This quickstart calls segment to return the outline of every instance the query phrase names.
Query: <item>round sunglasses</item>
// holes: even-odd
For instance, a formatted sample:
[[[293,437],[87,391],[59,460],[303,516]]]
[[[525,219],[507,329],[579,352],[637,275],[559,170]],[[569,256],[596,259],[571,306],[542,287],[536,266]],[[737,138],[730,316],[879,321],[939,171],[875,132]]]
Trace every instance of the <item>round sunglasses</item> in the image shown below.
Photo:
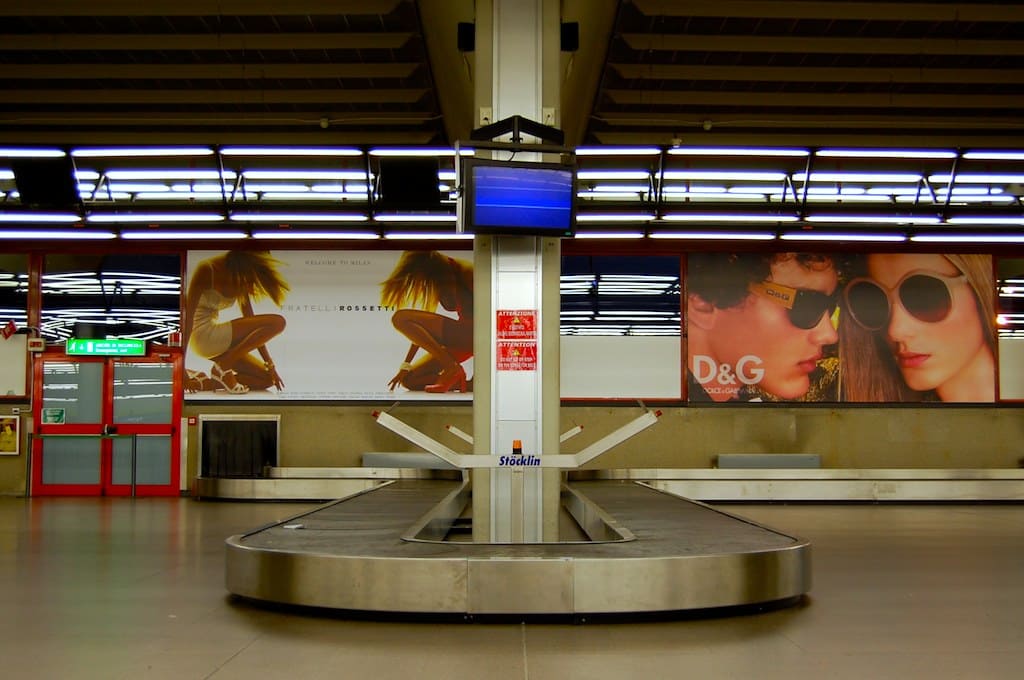
[[[760,283],[752,284],[750,288],[753,292],[786,308],[789,320],[795,327],[805,330],[815,329],[825,315],[831,317],[838,304],[836,293],[829,295],[820,291],[808,289],[799,289],[769,281],[765,281]]]
[[[906,274],[891,288],[885,288],[871,278],[856,278],[849,282],[844,289],[846,308],[853,320],[867,330],[878,331],[888,326],[891,318],[893,305],[897,302],[914,318],[927,323],[936,323],[946,318],[952,309],[951,284],[966,280],[966,274],[946,275],[928,271],[911,271]]]

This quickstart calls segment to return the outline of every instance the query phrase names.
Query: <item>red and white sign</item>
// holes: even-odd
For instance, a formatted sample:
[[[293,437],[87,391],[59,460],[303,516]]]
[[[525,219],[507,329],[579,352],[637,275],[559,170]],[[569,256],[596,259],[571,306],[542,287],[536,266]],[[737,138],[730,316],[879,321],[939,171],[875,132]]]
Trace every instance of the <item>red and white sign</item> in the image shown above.
[[[498,371],[537,371],[537,343],[533,341],[498,341],[496,355],[497,360],[496,367]]]
[[[536,326],[537,310],[496,310],[496,340],[535,340],[537,336]]]

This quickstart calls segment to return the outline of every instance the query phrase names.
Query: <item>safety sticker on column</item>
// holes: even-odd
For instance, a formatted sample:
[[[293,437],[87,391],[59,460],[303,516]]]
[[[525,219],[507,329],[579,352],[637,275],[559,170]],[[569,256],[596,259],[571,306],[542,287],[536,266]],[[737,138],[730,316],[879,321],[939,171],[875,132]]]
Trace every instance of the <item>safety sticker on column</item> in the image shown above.
[[[501,309],[496,311],[496,339],[501,340],[532,340],[537,338],[536,329],[536,310],[507,310]]]
[[[497,341],[497,371],[535,371],[537,367],[537,343],[533,341]]]

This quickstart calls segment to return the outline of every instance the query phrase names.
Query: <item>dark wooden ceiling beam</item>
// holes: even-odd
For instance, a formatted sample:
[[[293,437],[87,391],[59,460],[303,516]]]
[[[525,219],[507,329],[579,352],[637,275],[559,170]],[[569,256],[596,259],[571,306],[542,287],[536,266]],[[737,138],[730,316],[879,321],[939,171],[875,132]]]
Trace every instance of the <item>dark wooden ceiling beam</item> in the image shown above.
[[[156,79],[303,79],[342,78],[375,79],[398,79],[409,78],[421,65],[416,63],[298,63],[276,64],[253,63],[247,64],[113,64],[76,62],[72,64],[32,64],[20,65],[5,72],[4,78],[15,80],[84,79],[88,80],[127,79],[149,80]]]
[[[707,124],[713,129],[753,127],[760,128],[825,128],[840,129],[859,128],[883,131],[895,127],[929,130],[950,129],[954,130],[987,129],[1012,131],[1024,128],[1024,116],[1017,110],[1006,116],[982,115],[957,116],[924,113],[911,117],[895,117],[891,115],[881,115],[817,112],[809,113],[709,111],[698,112],[595,112],[595,119],[605,125],[627,128],[665,127],[670,128],[704,128]]]
[[[722,52],[751,52],[853,54],[878,54],[1016,56],[1024,56],[1024,40],[973,40],[900,38],[765,36],[627,33],[622,36],[629,48],[640,51]]]
[[[876,108],[991,108],[1024,109],[1024,95],[961,94],[843,93],[814,93],[792,92],[765,93],[761,92],[733,92],[629,90],[609,90],[605,92],[614,103],[632,105],[712,106],[781,107]]]
[[[764,66],[722,66],[659,64],[632,64],[612,63],[608,65],[624,78],[650,80],[743,81],[779,82],[831,82],[951,84],[987,83],[992,84],[1024,84],[1024,69],[982,69],[858,67]]]
[[[235,15],[246,16],[267,15],[271,16],[304,15],[358,15],[389,14],[401,3],[409,0],[270,0],[125,0],[4,0],[0,5],[0,16],[226,16]]]
[[[398,49],[406,45],[412,36],[410,32],[383,32],[373,33],[351,32],[311,32],[307,33],[269,33],[167,34],[29,34],[0,34],[0,51],[124,51],[227,50],[312,50],[335,49]]]
[[[337,104],[412,104],[423,98],[428,90],[420,88],[396,89],[337,89],[193,89],[139,90],[83,89],[79,90],[21,89],[0,90],[0,97],[6,104],[102,104],[106,105],[157,104],[285,104],[308,103]]]
[[[633,0],[633,4],[644,14],[651,16],[713,17],[791,19],[854,20],[953,22],[997,22],[1024,21],[1024,7],[1020,4],[1002,4],[979,2],[942,3],[924,2],[821,2],[817,0],[774,0],[770,2],[763,0]]]
[[[656,128],[652,130],[598,130],[593,134],[599,144],[634,146],[654,144],[670,145],[678,141],[688,146],[808,147],[827,147],[925,148],[954,149],[958,148],[989,149],[1018,148],[1020,140],[1014,131],[1002,129],[972,129],[960,131],[947,129],[925,130],[896,128],[891,125],[881,130],[864,130],[853,127],[839,128],[832,127],[810,130],[793,127],[788,130],[767,130],[760,128],[717,130],[711,133],[680,127]]]
[[[326,113],[320,110],[282,113],[278,112],[207,112],[147,111],[144,116],[134,112],[118,111],[102,112],[73,110],[59,111],[33,110],[35,111],[0,112],[0,126],[30,125],[35,126],[73,126],[86,127],[110,125],[115,126],[245,126],[292,125],[316,127],[322,129],[357,126],[378,127],[410,125],[418,125],[436,119],[435,115],[428,112],[420,112]],[[322,127],[326,121],[327,128]]]
[[[49,144],[62,146],[141,145],[149,144],[164,145],[225,145],[229,144],[260,145],[286,144],[300,146],[424,145],[437,142],[434,130],[377,128],[355,129],[301,129],[294,126],[268,125],[256,128],[217,127],[194,128],[178,131],[151,127],[96,129],[83,129],[79,126],[41,130],[0,129],[0,144]]]

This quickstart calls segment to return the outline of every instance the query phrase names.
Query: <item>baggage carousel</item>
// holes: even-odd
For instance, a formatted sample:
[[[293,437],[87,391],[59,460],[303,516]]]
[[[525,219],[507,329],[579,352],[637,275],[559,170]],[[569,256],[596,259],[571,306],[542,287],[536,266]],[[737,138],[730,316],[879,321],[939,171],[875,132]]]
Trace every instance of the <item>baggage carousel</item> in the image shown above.
[[[284,521],[227,539],[226,588],[244,598],[283,604],[363,612],[478,616],[587,615],[679,612],[741,606],[796,603],[811,587],[810,543],[692,500],[673,495],[636,480],[589,480],[564,483],[558,542],[502,544],[472,542],[466,531],[471,522],[468,484],[450,477],[376,480],[349,496]]]

